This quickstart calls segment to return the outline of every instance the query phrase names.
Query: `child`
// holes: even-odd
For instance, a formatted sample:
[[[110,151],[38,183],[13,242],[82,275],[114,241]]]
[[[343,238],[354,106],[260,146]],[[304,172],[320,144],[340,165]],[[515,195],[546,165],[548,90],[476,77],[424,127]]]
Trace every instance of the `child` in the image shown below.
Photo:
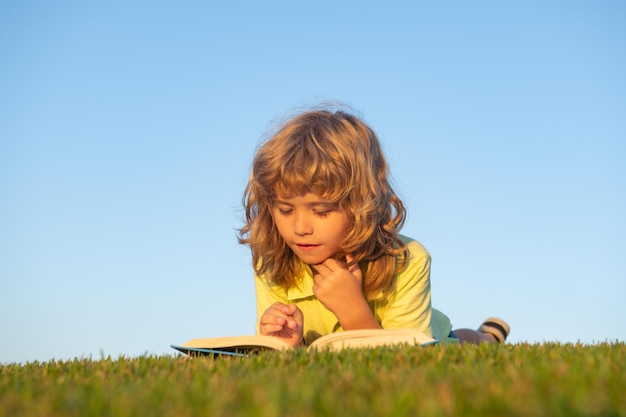
[[[360,119],[343,111],[317,110],[303,113],[291,119],[257,150],[243,200],[247,220],[239,235],[239,242],[250,245],[255,275],[259,334],[279,337],[296,347],[329,333],[344,330],[376,328],[414,328],[443,342],[504,342],[510,331],[506,322],[496,318],[487,319],[478,330],[462,329],[452,330],[450,319],[431,307],[430,282],[430,255],[419,242],[399,234],[406,215],[404,205],[389,184],[387,163],[375,133]]]

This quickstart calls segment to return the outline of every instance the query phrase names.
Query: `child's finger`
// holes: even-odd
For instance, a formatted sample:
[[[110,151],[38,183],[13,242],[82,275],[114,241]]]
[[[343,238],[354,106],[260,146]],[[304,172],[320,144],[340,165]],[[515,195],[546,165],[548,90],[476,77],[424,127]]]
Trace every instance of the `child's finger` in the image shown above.
[[[298,309],[298,308],[295,304],[291,303],[293,304],[282,304],[281,308],[282,308],[283,313],[289,316],[293,316],[294,314]]]
[[[270,325],[281,325],[281,326],[287,321],[286,317],[285,317],[280,314],[275,314],[274,312],[270,311],[266,311],[261,318],[261,324]]]
[[[261,317],[262,323],[274,324],[278,324],[282,325],[288,320],[290,316],[289,312],[289,308],[285,305],[281,303],[276,303],[267,309]]]
[[[355,274],[358,273],[360,274],[360,268],[358,263],[355,263],[349,267],[348,270],[353,273]],[[355,258],[354,257],[352,254],[346,254],[346,262],[349,263],[353,262]]]
[[[260,324],[260,328],[261,334],[268,334],[281,331],[283,328],[283,324],[279,324],[279,321],[274,321],[271,315],[264,315],[261,320]]]
[[[352,262],[355,258],[350,254],[346,254],[345,258],[346,262],[341,261],[331,258],[326,259],[323,263],[315,265],[314,266],[318,273],[325,276],[335,271],[342,269],[347,270],[353,273],[360,271],[358,263],[356,263],[348,268],[346,264]]]
[[[267,312],[274,312],[274,314],[283,315],[289,315],[290,313],[290,308],[285,304],[280,302],[276,302],[270,306],[266,311]]]
[[[291,329],[297,328],[298,322],[298,318],[302,316],[302,314],[298,307],[294,304],[285,304],[278,302],[269,307],[261,318],[261,325],[265,324],[275,326],[281,326],[275,331],[281,330],[285,326]]]
[[[287,305],[289,309],[289,312],[290,316],[295,316],[300,310],[296,304],[294,303],[292,303]]]
[[[313,267],[317,272],[319,274],[323,275],[327,275],[331,273],[332,269],[327,265],[328,259],[323,262],[324,263],[313,265]]]
[[[266,324],[261,324],[260,328],[261,332],[261,334],[265,334],[266,335],[272,333],[280,332],[283,328],[284,327],[280,325]]]
[[[332,258],[328,258],[323,263],[312,266],[317,270],[318,274],[327,275],[335,271],[342,269],[346,269],[345,263],[338,260]]]

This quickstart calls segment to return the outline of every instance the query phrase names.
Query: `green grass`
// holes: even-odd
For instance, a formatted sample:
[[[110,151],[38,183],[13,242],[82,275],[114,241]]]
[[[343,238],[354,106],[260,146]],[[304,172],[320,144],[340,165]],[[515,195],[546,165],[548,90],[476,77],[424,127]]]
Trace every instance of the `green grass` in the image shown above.
[[[335,353],[298,351],[283,353],[267,353],[245,358],[192,358],[172,356],[40,362],[0,365],[0,416],[229,416],[454,416],[465,415],[488,416],[626,416],[626,345],[620,342],[591,345],[569,344],[536,344],[383,348]]]

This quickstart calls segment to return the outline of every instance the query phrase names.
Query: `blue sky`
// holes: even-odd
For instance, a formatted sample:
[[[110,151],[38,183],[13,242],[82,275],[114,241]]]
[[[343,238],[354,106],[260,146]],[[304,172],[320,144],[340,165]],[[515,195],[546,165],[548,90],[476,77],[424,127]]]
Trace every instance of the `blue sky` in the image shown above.
[[[626,5],[617,1],[487,2],[271,2],[50,2],[0,2],[0,363],[85,357],[173,353],[169,346],[192,338],[253,333],[256,318],[249,250],[237,244],[236,230],[241,224],[241,197],[255,148],[275,120],[322,101],[337,100],[353,107],[378,132],[388,157],[395,185],[410,210],[403,233],[421,241],[432,254],[433,304],[450,316],[456,327],[477,327],[484,318],[495,314],[511,322],[511,342],[591,342],[625,340],[626,164]]]

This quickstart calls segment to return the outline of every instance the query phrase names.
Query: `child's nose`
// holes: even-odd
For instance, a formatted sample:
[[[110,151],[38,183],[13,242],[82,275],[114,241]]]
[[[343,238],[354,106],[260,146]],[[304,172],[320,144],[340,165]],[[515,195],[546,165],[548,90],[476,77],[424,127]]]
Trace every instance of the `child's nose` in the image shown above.
[[[307,215],[303,214],[297,214],[294,219],[294,233],[299,236],[307,235],[312,233],[312,226],[310,220]]]

